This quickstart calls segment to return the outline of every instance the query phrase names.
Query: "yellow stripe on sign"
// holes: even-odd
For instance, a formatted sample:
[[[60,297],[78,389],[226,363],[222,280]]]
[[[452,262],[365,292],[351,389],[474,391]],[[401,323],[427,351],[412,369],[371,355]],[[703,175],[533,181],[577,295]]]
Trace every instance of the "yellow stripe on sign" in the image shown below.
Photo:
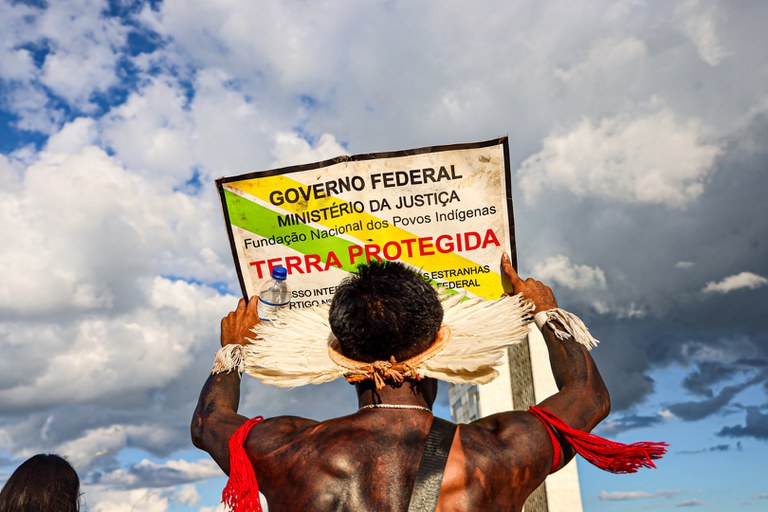
[[[477,245],[495,246],[495,242],[502,243],[491,230],[480,232],[446,233],[428,240],[402,228],[394,226],[387,220],[388,227],[366,231],[368,238],[360,241],[360,254],[352,255],[357,259],[349,262],[356,264],[366,261],[373,256],[378,248],[378,255],[383,258],[401,260],[426,271],[437,271],[479,266],[476,262],[464,257],[458,252]],[[290,213],[302,214],[309,211],[334,208],[345,210],[344,222],[361,222],[364,227],[370,222],[381,223],[383,219],[365,212],[354,211],[350,203],[338,197],[315,194],[310,186],[289,178],[284,174],[226,183],[225,187],[234,189],[259,199],[277,209]],[[444,275],[443,280],[474,279],[480,286],[469,291],[487,298],[498,298],[503,292],[499,274],[492,272],[457,276]],[[331,218],[312,222],[330,229],[338,224],[338,220]],[[280,195],[270,196],[276,193],[286,196],[288,189],[294,190],[288,200],[276,206],[272,200],[280,202]]]

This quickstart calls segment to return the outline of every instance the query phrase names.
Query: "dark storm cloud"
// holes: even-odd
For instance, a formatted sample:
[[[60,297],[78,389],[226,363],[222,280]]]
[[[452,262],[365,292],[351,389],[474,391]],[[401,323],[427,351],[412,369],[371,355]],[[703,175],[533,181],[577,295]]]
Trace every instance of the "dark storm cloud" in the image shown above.
[[[688,500],[685,500],[680,502],[675,505],[677,507],[691,507],[704,506],[705,504],[706,503],[702,500],[698,499],[692,499]]]
[[[745,424],[725,427],[718,432],[718,436],[729,437],[751,437],[762,440],[768,440],[768,414],[763,414],[758,407],[747,407]],[[762,406],[763,410],[768,406]]]
[[[768,187],[768,149],[761,141],[768,140],[768,118],[760,115],[720,144],[723,150],[700,198],[684,209],[613,204],[607,201],[567,202],[560,192],[551,197],[546,208],[536,208],[528,214],[524,201],[517,209],[518,220],[535,215],[558,245],[550,248],[542,236],[527,233],[522,219],[520,240],[527,235],[541,242],[543,254],[569,247],[571,261],[600,267],[606,274],[607,290],[588,291],[554,287],[560,304],[581,314],[602,344],[593,354],[612,394],[614,410],[623,410],[640,402],[654,390],[654,382],[646,376],[651,370],[671,363],[696,366],[681,384],[691,392],[711,399],[674,405],[675,413],[687,419],[701,418],[719,411],[743,387],[760,381],[758,376],[748,384],[726,387],[716,394],[712,386],[734,377],[738,367],[763,368],[768,354],[768,339],[764,328],[765,306],[768,301],[768,288],[734,290],[726,294],[703,294],[705,283],[746,271],[768,276],[768,203],[763,196]],[[619,306],[633,304],[645,313],[624,320],[608,314],[598,314],[593,304],[598,299],[619,313]],[[521,252],[521,264],[538,255]],[[675,265],[683,260],[691,265]]]
[[[731,450],[731,444],[719,444],[721,445],[711,446],[713,447],[697,450],[677,451],[676,454],[683,455],[689,455],[709,453],[716,452],[727,452]],[[737,449],[741,450],[740,444],[737,444]]]
[[[678,417],[689,421],[698,420],[719,412],[730,403],[735,396],[742,391],[756,384],[764,382],[768,373],[764,372],[760,372],[752,378],[737,385],[727,386],[723,387],[721,391],[708,400],[676,403],[668,406],[669,410]]]
[[[685,388],[692,393],[710,398],[714,396],[711,386],[731,377],[738,371],[737,366],[715,361],[706,361],[696,364],[697,370],[686,376],[682,383]]]
[[[110,484],[116,488],[125,489],[162,488],[185,484],[220,475],[218,468],[206,462],[176,464],[171,463],[157,464],[145,460],[140,463],[131,465],[124,469],[111,471],[92,471],[83,480],[89,484]]]
[[[661,416],[649,416],[632,414],[622,416],[617,418],[611,417],[608,421],[601,424],[598,428],[600,434],[608,436],[612,436],[629,430],[653,426],[662,422]]]

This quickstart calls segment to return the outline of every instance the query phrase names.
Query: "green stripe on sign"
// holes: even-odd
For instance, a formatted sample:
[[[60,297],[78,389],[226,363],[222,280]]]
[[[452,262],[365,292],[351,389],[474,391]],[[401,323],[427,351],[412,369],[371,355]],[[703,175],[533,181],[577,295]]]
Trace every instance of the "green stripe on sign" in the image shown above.
[[[334,252],[339,259],[343,269],[350,272],[356,267],[349,262],[349,247],[358,244],[330,235],[324,238],[318,238],[328,232],[324,230],[314,228],[302,223],[290,226],[280,226],[277,219],[284,216],[283,215],[251,201],[241,196],[225,190],[225,197],[230,223],[235,226],[265,238],[275,237],[300,237],[304,235],[305,241],[298,240],[285,245],[303,254],[318,254],[324,263],[329,252]]]

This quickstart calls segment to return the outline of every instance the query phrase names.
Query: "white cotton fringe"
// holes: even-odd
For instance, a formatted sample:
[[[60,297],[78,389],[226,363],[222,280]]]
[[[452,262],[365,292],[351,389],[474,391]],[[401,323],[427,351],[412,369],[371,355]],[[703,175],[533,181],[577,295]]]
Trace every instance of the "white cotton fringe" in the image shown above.
[[[239,374],[243,372],[241,368],[243,360],[243,346],[238,344],[230,344],[220,348],[216,354],[211,373],[216,374],[225,372],[229,373],[233,370],[237,370]]]
[[[538,312],[534,316],[534,321],[540,330],[544,325],[548,325],[559,340],[572,338],[577,342],[583,345],[589,350],[596,346],[600,342],[593,337],[586,326],[580,318],[569,312],[559,308]],[[560,330],[560,325],[566,330]]]

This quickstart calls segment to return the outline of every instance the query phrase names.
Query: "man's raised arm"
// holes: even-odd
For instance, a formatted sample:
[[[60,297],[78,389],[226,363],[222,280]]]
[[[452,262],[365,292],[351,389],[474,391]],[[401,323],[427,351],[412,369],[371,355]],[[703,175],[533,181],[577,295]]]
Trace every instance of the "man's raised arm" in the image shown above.
[[[596,366],[585,346],[575,341],[574,337],[559,339],[546,323],[541,329],[548,350],[551,367],[559,392],[546,399],[539,405],[555,414],[572,427],[584,431],[589,431],[607,416],[610,410],[610,400],[608,392]],[[506,253],[502,258],[502,269],[510,280],[515,294],[520,293],[535,304],[534,314],[558,307],[555,297],[549,287],[531,278],[523,281],[512,266]]]
[[[541,330],[548,349],[551,367],[559,391],[539,404],[542,409],[546,409],[560,418],[572,428],[588,432],[609,414],[610,400],[608,392],[594,362],[588,352],[586,347],[572,338],[559,339],[546,324]],[[568,443],[559,438],[552,444],[545,439],[551,439],[548,428],[529,412],[511,411],[478,420],[475,424],[495,432],[502,444],[507,445],[512,453],[527,460],[526,464],[542,465],[540,470],[550,472],[561,468],[576,454]],[[514,294],[522,293],[525,298],[532,301],[535,305],[534,314],[559,307],[549,287],[533,279],[521,280],[505,253],[502,259],[502,269],[511,282]],[[547,461],[556,462],[551,468]],[[546,472],[539,476],[544,479]]]
[[[229,453],[228,442],[232,434],[248,419],[237,413],[240,395],[240,375],[236,369],[228,372],[210,375],[203,387],[191,422],[191,437],[195,446],[209,453],[225,473],[229,474]],[[240,299],[236,310],[228,314],[221,322],[221,345],[238,344],[247,344],[245,336],[250,334],[250,329],[259,321],[257,311],[257,299],[246,303],[245,299]]]

